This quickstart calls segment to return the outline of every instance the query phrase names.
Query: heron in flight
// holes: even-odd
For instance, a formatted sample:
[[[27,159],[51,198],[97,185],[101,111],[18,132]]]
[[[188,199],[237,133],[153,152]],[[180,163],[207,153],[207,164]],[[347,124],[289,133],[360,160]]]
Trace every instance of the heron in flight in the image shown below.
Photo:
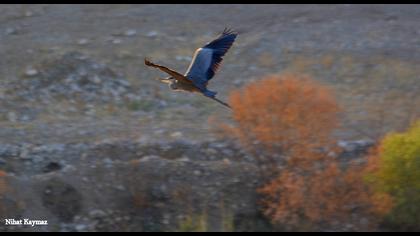
[[[208,82],[212,79],[219,68],[225,54],[231,47],[237,37],[237,33],[226,28],[219,37],[208,43],[195,51],[193,58],[187,70],[184,75],[164,66],[153,63],[147,59],[145,59],[145,65],[157,68],[171,76],[157,79],[163,83],[167,83],[172,90],[179,91],[195,92],[200,93],[209,98],[214,100],[227,107],[230,108],[228,104],[216,98],[217,92],[211,91],[207,89]]]

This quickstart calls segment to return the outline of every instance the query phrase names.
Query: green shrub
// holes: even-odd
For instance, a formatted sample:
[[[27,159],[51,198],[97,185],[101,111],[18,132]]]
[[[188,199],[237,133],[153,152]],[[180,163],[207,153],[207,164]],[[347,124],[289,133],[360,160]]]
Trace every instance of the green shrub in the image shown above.
[[[178,231],[181,232],[207,232],[208,230],[207,219],[207,215],[204,213],[197,215],[188,215],[184,220],[180,222]]]
[[[387,135],[381,142],[374,156],[371,157],[370,164],[373,172],[368,179],[372,182],[379,192],[390,194],[392,196],[394,206],[390,213],[386,219],[387,225],[403,230],[416,230],[420,229],[420,120],[409,128],[406,132],[400,133],[392,133]]]

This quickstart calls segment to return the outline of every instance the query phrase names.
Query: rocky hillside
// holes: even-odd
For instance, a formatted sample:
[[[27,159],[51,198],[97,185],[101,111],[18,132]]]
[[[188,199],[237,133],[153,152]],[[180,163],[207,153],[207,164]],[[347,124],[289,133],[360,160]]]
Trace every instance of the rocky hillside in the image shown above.
[[[244,152],[237,146],[228,142],[216,142],[196,144],[181,142],[147,144],[120,140],[116,142],[30,145],[0,145],[0,166],[8,173],[7,182],[9,188],[0,201],[2,205],[0,213],[2,218],[15,218],[48,219],[48,226],[0,226],[2,231],[195,231],[263,231],[272,230],[271,226],[261,214],[259,210],[257,189],[259,185],[259,172],[252,157]],[[343,161],[347,160],[348,156],[355,157],[364,152],[370,145],[365,142],[343,142],[339,144],[344,148]]]
[[[230,122],[230,114],[223,106],[196,94],[175,93],[153,79],[162,76],[161,72],[144,66],[142,60],[146,57],[182,72],[187,68],[194,50],[212,39],[227,26],[239,31],[238,39],[225,58],[220,70],[208,86],[226,101],[230,91],[272,73],[294,73],[308,75],[334,89],[342,110],[342,127],[337,133],[338,140],[359,140],[338,142],[343,149],[343,162],[362,156],[378,137],[391,130],[401,129],[407,121],[420,115],[420,40],[420,8],[400,5],[190,5],[41,5],[1,5],[0,10],[0,94],[0,173],[7,173],[5,188],[0,184],[0,218],[15,218],[48,219],[49,225],[40,227],[12,227],[0,225],[0,231],[186,231],[196,230],[233,231],[272,230],[260,213],[256,188],[259,184],[258,169],[252,157],[236,144],[221,140],[214,131],[211,120]],[[340,230],[352,230],[351,226]]]
[[[9,176],[7,180],[10,189],[1,202],[5,209],[1,212],[3,217],[15,218],[30,217],[34,219],[48,219],[48,226],[30,228],[26,226],[20,227],[1,226],[3,230],[12,231],[161,231],[194,230],[201,226],[189,220],[205,219],[205,230],[219,231],[264,229],[265,221],[259,214],[255,189],[258,185],[258,172],[250,157],[225,143],[210,143],[195,145],[189,143],[143,144],[121,141],[116,143],[31,145],[27,144],[19,146],[7,145],[1,146],[0,163]]]

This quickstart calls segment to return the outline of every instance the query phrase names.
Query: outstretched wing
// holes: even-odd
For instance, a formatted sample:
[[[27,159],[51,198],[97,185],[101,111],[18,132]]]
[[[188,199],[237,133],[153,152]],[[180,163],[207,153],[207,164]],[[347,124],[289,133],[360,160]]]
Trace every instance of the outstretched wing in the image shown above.
[[[152,67],[157,68],[173,77],[174,78],[178,80],[182,80],[187,83],[191,83],[190,81],[185,78],[185,76],[175,71],[164,66],[163,66],[153,63],[150,61],[146,59],[144,59],[145,65]]]
[[[225,29],[221,35],[216,39],[208,43],[204,46],[196,50],[191,63],[185,74],[186,77],[190,80],[198,87],[202,89],[206,88],[208,81],[214,76],[218,69],[223,59],[223,57],[226,53],[231,47],[237,37],[237,33],[227,29]]]

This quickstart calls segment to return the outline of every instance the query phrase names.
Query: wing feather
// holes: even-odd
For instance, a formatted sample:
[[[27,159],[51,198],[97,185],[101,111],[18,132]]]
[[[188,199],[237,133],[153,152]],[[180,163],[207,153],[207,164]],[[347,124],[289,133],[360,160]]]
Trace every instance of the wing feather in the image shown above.
[[[191,81],[186,79],[183,75],[177,72],[176,71],[164,66],[153,63],[147,59],[144,59],[145,65],[152,67],[157,68],[166,73],[170,75],[170,76],[187,83],[191,83]]]
[[[209,80],[213,78],[215,74],[220,67],[223,57],[233,44],[237,36],[235,32],[225,29],[221,35],[201,48],[197,49],[194,55],[191,63],[186,71],[185,76],[193,82],[196,86],[200,88],[205,89]]]

